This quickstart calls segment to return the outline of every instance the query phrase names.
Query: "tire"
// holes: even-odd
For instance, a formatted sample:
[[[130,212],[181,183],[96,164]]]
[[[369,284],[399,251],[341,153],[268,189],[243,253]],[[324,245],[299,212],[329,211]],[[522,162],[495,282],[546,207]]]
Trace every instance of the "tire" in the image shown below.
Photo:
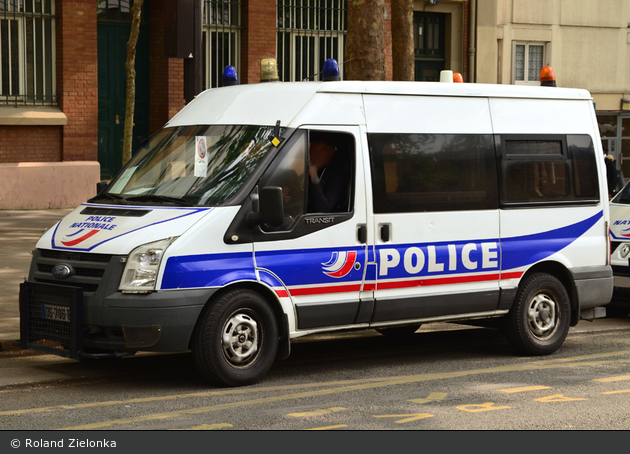
[[[258,382],[269,370],[275,359],[278,346],[278,324],[274,313],[268,302],[259,294],[250,290],[242,289],[228,292],[222,296],[202,313],[193,341],[193,355],[196,366],[202,375],[213,384],[220,386],[243,386]]]
[[[393,338],[397,338],[402,339],[411,337],[420,327],[422,325],[416,324],[418,325],[410,325],[397,327],[385,328],[377,328],[376,331],[385,336]]]
[[[532,356],[547,355],[556,351],[563,343],[569,331],[570,323],[570,300],[566,289],[558,279],[548,273],[536,273],[524,280],[518,290],[515,300],[511,309],[504,320],[506,337],[510,343],[519,353]]]

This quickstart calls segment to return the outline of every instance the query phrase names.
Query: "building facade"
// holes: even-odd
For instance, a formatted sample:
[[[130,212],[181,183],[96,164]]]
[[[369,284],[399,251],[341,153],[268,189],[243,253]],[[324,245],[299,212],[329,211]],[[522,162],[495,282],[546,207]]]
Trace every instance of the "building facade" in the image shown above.
[[[613,155],[617,166],[621,168],[626,179],[630,177],[630,0],[470,0],[470,7],[476,32],[475,41],[471,46],[475,51],[475,64],[469,80],[473,82],[509,84],[539,84],[540,67],[550,65],[554,70],[558,86],[588,89],[592,95],[600,129],[604,150]]]
[[[132,0],[0,0],[0,209],[26,209],[76,206],[95,194],[97,181],[111,179],[122,167],[122,145],[125,109],[126,45],[129,36]],[[630,101],[630,10],[629,0],[414,0],[415,80],[436,81],[444,68],[461,73],[466,83],[539,84],[538,75],[543,64],[553,66],[559,86],[589,89],[593,95],[604,145],[630,177]],[[257,83],[260,79],[260,64],[263,57],[276,57],[280,81],[317,80],[325,59],[336,58],[344,69],[348,13],[346,0],[145,0],[136,55],[136,96],[133,149],[165,123],[201,90],[222,86],[221,74],[226,65],[235,65],[241,83]],[[385,0],[384,26],[387,79],[392,79],[391,0]]]

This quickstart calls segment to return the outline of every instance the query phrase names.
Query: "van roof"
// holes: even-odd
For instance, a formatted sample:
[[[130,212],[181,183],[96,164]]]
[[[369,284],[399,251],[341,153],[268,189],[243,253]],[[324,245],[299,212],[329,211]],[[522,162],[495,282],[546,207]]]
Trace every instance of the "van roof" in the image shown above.
[[[592,99],[590,93],[583,89],[531,86],[499,85],[464,83],[414,82],[370,81],[337,81],[335,82],[272,82],[232,86],[210,89],[203,92],[170,120],[166,126],[247,124],[274,126],[278,120],[282,126],[290,126],[296,117],[317,94],[327,94],[350,95],[355,94],[464,97],[587,100]]]
[[[459,83],[420,82],[385,81],[345,81],[341,82],[323,82],[318,84],[317,93],[351,93],[374,94],[408,95],[446,96],[481,97],[560,99],[592,99],[590,93],[584,89],[518,85],[494,84]]]

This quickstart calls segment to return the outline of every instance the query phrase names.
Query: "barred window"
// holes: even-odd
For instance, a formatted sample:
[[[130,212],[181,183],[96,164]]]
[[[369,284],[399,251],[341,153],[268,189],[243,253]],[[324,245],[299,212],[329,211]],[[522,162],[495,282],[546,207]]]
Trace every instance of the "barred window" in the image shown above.
[[[0,105],[53,105],[57,103],[55,88],[55,5],[54,0],[0,0]]]
[[[347,27],[347,2],[343,0],[279,0],[277,6],[277,27],[278,31],[277,48],[278,71],[280,79],[284,81],[319,80],[318,74],[322,71],[324,62],[328,59],[333,58],[339,62],[341,71],[343,71],[344,52]]]
[[[203,34],[202,39],[204,80],[202,85],[204,89],[222,86],[222,74],[225,67],[232,64],[239,72],[240,48],[241,11],[241,3],[237,1],[221,0],[203,0]]]

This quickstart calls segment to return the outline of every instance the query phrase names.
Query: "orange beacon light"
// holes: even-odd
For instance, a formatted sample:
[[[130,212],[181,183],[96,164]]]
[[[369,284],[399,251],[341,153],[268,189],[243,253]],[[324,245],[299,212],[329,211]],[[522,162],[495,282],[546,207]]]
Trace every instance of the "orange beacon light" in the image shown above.
[[[546,66],[542,67],[540,74],[540,78],[541,86],[545,86],[556,87],[556,83],[555,74],[551,66]]]

